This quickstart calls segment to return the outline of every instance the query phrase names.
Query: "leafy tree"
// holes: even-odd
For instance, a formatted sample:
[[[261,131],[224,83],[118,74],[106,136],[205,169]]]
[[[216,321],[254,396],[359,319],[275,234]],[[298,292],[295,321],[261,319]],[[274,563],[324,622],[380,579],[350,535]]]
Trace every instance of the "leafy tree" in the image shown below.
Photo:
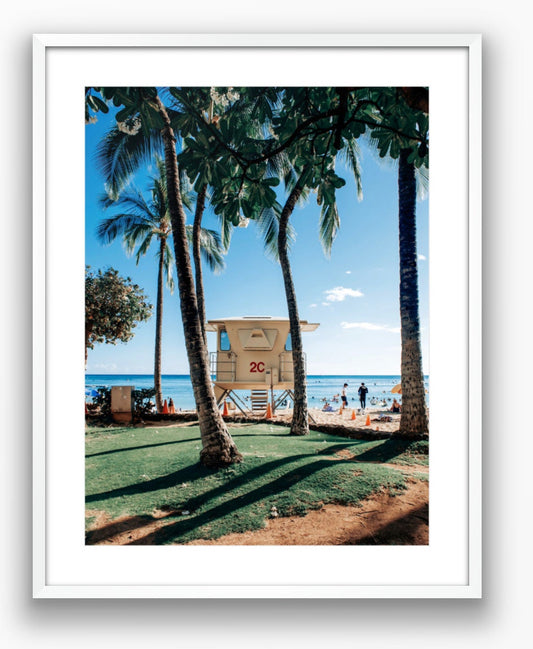
[[[154,372],[155,397],[157,410],[161,412],[163,407],[162,388],[162,335],[164,279],[171,293],[174,289],[173,270],[174,259],[170,243],[172,234],[169,214],[164,164],[160,158],[156,158],[157,175],[152,177],[150,189],[151,200],[147,202],[140,191],[131,191],[121,194],[116,201],[111,201],[107,195],[101,201],[104,208],[113,206],[125,210],[101,221],[97,229],[97,236],[103,243],[111,243],[117,236],[122,235],[127,254],[132,254],[136,251],[137,264],[141,257],[147,253],[153,240],[158,244],[158,259]],[[219,270],[223,268],[222,248],[218,234],[211,230],[202,229],[198,235],[200,251],[205,260],[212,269]],[[187,226],[188,239],[192,241],[192,227]]]
[[[279,259],[284,281],[291,334],[294,375],[294,406],[290,434],[301,435],[309,432],[307,404],[305,364],[296,295],[288,253],[288,244],[292,236],[289,220],[296,204],[312,190],[317,191],[317,202],[321,206],[320,233],[324,249],[329,252],[340,222],[336,206],[336,190],[346,182],[335,173],[334,166],[338,150],[345,149],[359,183],[356,149],[353,143],[354,128],[360,133],[366,129],[365,125],[346,127],[347,111],[342,92],[329,88],[233,88],[234,103],[220,117],[215,125],[199,118],[192,101],[182,89],[170,89],[180,104],[180,109],[199,129],[194,141],[185,140],[187,146],[179,158],[195,184],[208,177],[214,186],[213,199],[215,210],[225,220],[237,225],[242,216],[256,220],[263,230],[267,248]],[[279,175],[285,178],[288,194],[284,206],[279,205],[274,189],[279,183]],[[228,96],[231,89],[216,89],[218,95]],[[257,121],[257,128],[250,127],[250,121]],[[255,132],[263,136],[250,137]]]
[[[115,344],[119,341],[126,342],[134,336],[133,330],[139,322],[148,320],[152,312],[152,306],[146,300],[146,296],[138,285],[132,283],[130,278],[122,278],[115,269],[111,268],[104,271],[99,270],[95,275],[87,265],[85,283],[85,360],[87,364],[87,355],[88,349],[93,349],[96,343]]]

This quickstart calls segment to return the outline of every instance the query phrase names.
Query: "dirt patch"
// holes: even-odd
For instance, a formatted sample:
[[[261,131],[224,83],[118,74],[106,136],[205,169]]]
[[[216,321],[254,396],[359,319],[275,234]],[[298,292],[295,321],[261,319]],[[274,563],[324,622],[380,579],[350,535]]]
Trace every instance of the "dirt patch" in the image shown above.
[[[335,459],[344,460],[353,460],[355,459],[355,455],[347,449],[342,449],[340,450],[335,452],[334,455]]]
[[[408,488],[400,494],[393,496],[387,493],[379,493],[364,501],[360,507],[333,505],[326,505],[319,510],[310,512],[304,517],[294,517],[269,520],[265,529],[241,534],[231,534],[212,541],[197,540],[188,545],[427,545],[429,541],[428,508],[428,481],[409,480]]]
[[[106,513],[95,510],[87,510],[86,518],[95,517],[96,520],[92,523],[91,528],[86,534],[86,545],[126,545],[141,541],[146,536],[174,521],[182,513],[175,510],[156,510],[151,515],[135,516],[127,516],[111,519]],[[171,517],[171,521],[165,520]]]
[[[228,535],[212,541],[198,540],[188,545],[427,545],[429,541],[428,508],[428,482],[408,478],[408,488],[396,496],[383,491],[367,499],[358,506],[327,505],[302,517],[296,517],[269,519],[264,530]],[[152,533],[176,520],[182,513],[176,510],[158,511],[146,516],[127,517],[111,520],[101,512],[88,510],[87,517],[94,516],[96,519],[86,537],[86,543],[90,545],[125,545],[143,543],[143,539],[150,538]]]

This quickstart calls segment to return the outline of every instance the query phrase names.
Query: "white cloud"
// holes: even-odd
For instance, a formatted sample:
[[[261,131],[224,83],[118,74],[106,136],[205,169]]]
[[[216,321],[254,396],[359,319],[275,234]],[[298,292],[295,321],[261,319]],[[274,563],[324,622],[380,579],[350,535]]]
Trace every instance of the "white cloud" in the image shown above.
[[[424,262],[427,258],[422,254],[418,254],[418,260],[424,260]]]
[[[309,305],[310,308],[314,308],[317,307],[317,304],[314,303]]]
[[[356,328],[371,331],[385,331],[393,333],[400,333],[400,328],[391,327],[387,325],[382,325],[373,323],[363,322],[341,322],[341,327],[344,329],[349,329]]]
[[[344,301],[348,297],[362,297],[363,293],[359,290],[355,290],[350,288],[342,287],[339,286],[325,291],[326,299],[329,302],[337,302]]]
[[[347,270],[346,273],[346,274],[350,274],[353,272],[351,270]]]

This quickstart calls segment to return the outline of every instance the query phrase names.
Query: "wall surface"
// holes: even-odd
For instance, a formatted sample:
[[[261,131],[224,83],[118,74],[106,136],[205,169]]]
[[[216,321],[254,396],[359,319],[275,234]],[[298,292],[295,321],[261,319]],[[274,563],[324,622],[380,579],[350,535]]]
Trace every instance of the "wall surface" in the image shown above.
[[[524,645],[529,632],[532,566],[529,528],[532,437],[529,403],[515,414],[506,403],[512,392],[531,380],[530,303],[532,221],[530,202],[525,200],[531,184],[530,109],[533,104],[531,77],[532,50],[528,4],[521,1],[451,0],[447,3],[383,0],[379,4],[349,0],[253,3],[248,0],[190,3],[164,1],[116,3],[94,0],[90,3],[23,0],[3,6],[1,29],[2,220],[5,243],[1,257],[3,285],[2,349],[2,498],[0,636],[7,647],[69,648],[175,646],[188,648],[298,646],[312,647],[353,646],[394,649],[417,647],[485,649]],[[472,601],[403,600],[311,601],[97,601],[31,601],[31,149],[31,33],[99,33],[279,32],[372,33],[483,33],[484,145],[484,386],[484,599]]]

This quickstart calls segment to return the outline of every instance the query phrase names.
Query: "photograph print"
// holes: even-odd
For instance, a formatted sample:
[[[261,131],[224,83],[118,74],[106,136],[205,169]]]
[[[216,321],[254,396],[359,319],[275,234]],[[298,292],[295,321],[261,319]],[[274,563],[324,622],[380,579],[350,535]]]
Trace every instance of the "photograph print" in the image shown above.
[[[429,545],[429,87],[151,87],[86,87],[85,100],[85,545],[260,545],[264,546]]]

